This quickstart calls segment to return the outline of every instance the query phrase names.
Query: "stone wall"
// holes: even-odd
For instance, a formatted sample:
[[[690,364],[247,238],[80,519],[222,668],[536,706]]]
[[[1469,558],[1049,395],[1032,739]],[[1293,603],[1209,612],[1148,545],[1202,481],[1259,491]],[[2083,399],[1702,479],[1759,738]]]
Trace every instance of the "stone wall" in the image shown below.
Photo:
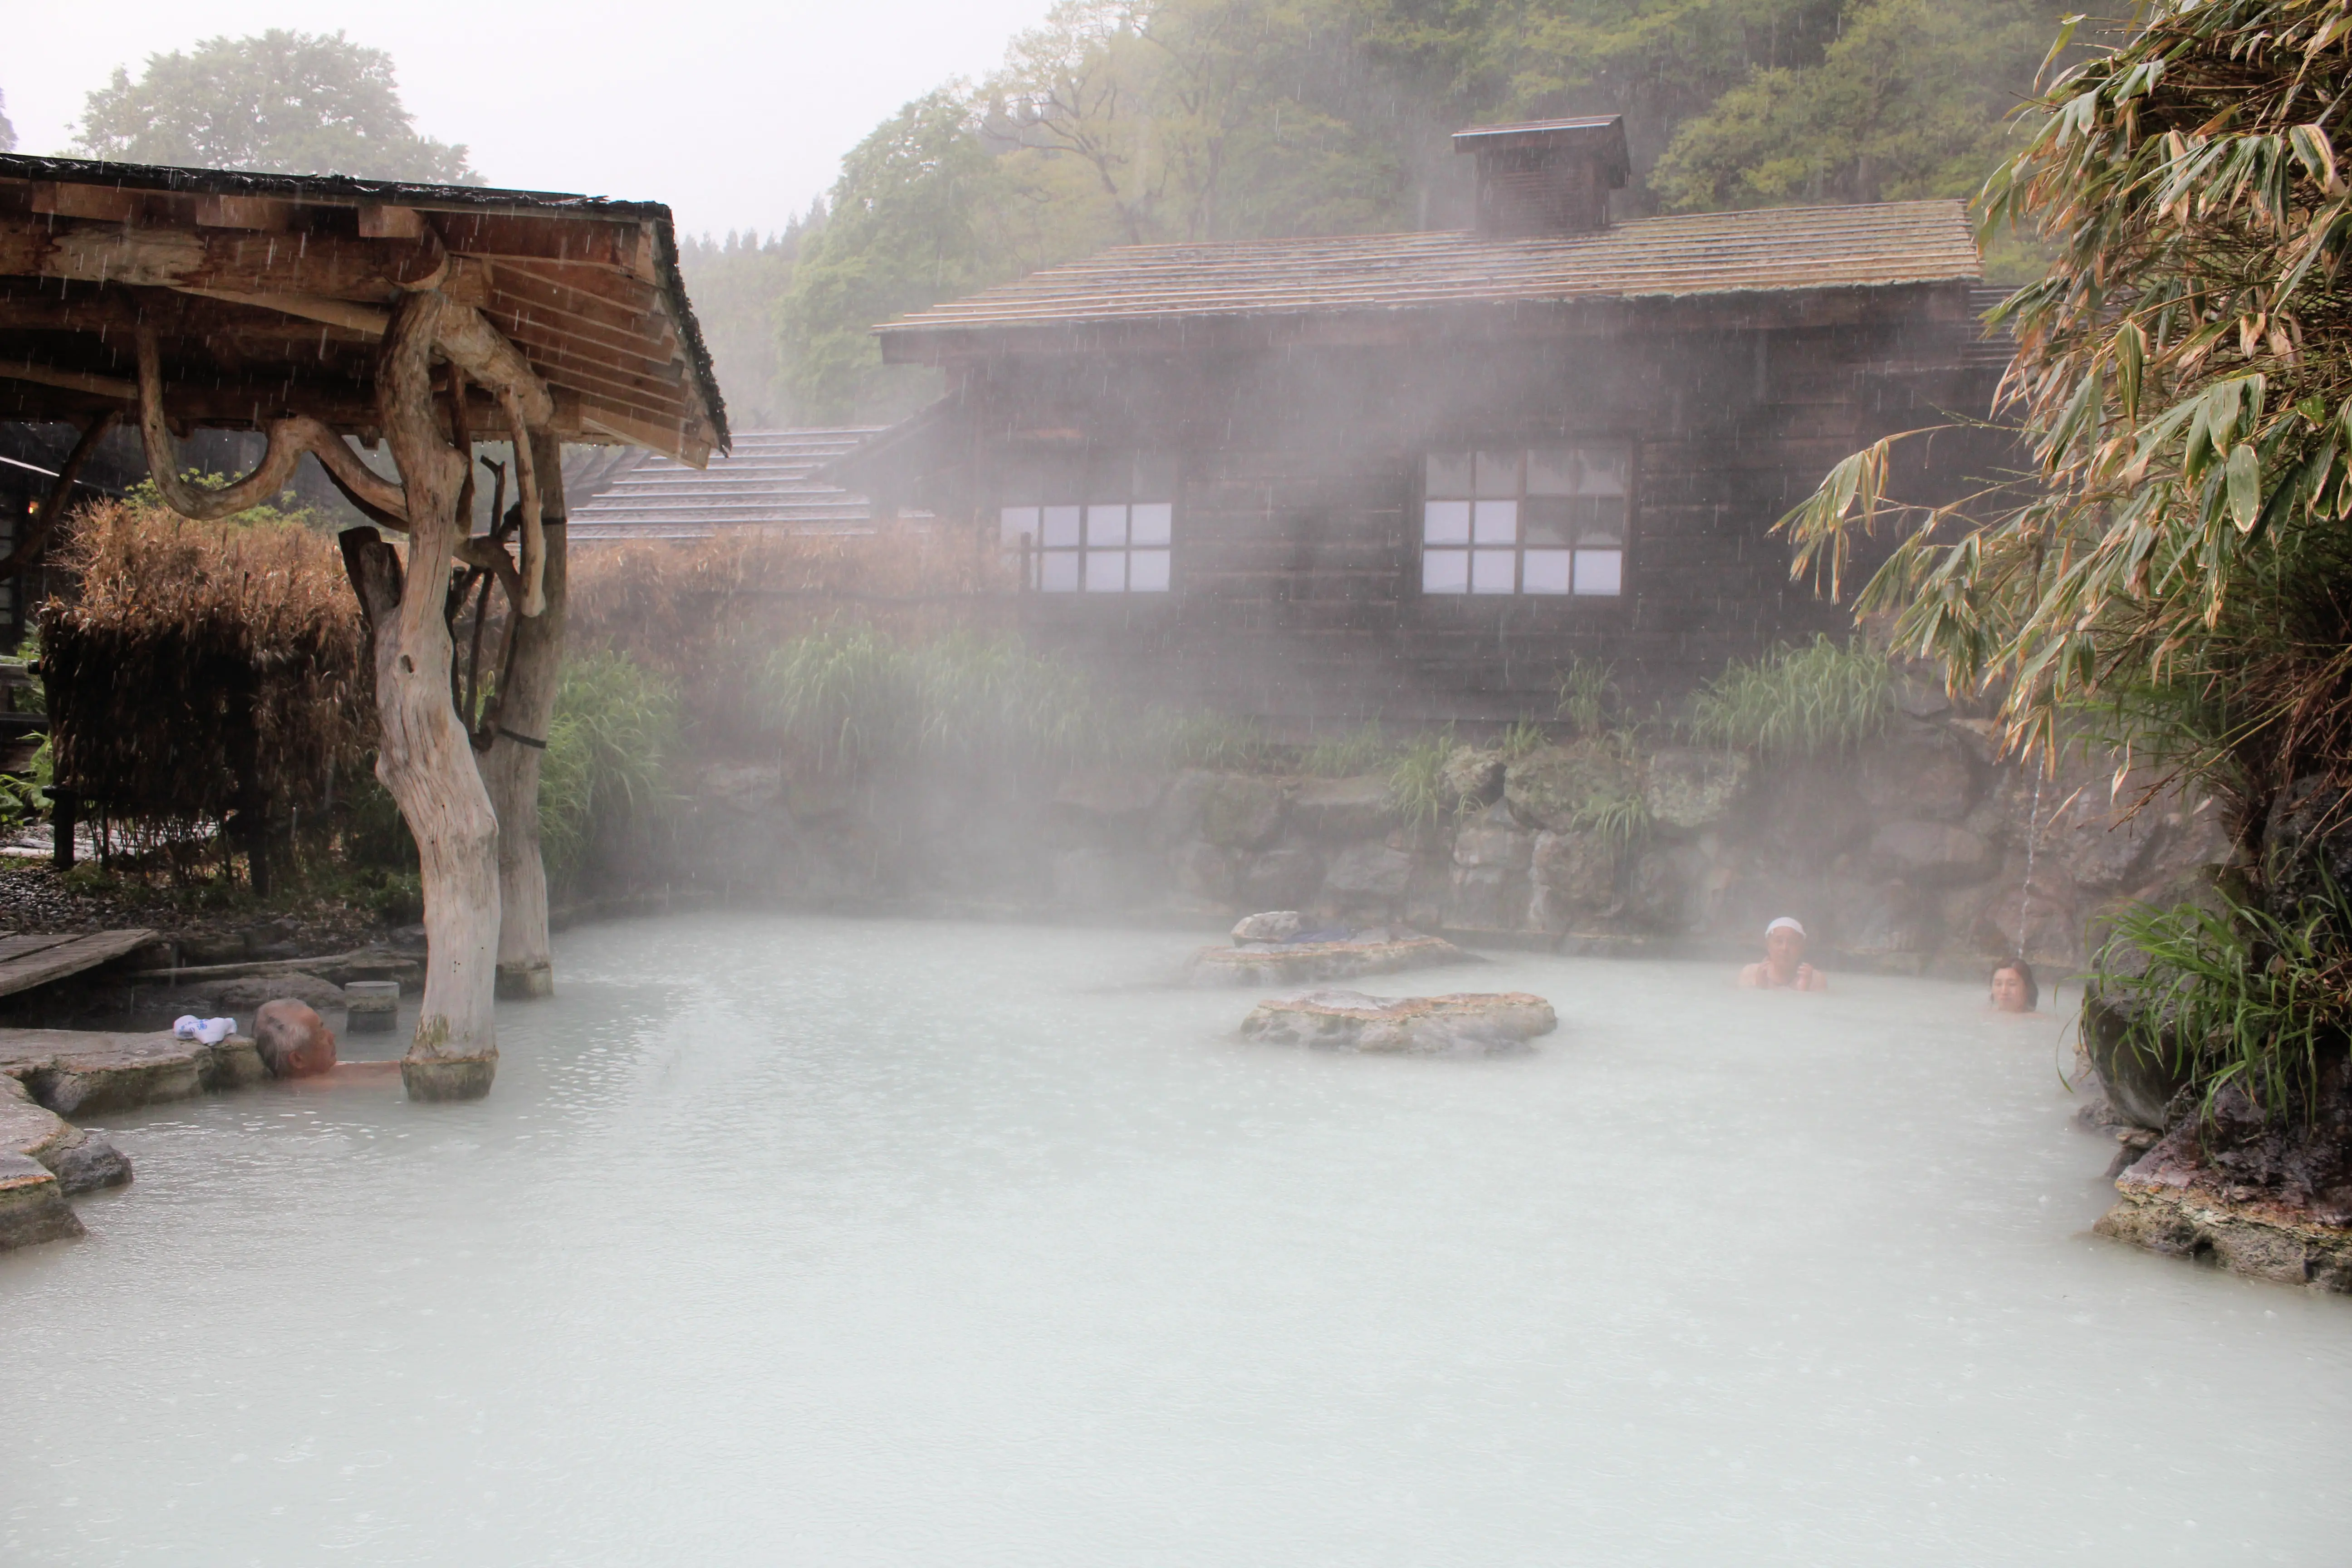
[[[1710,952],[1751,948],[1769,917],[1795,914],[1833,963],[1893,971],[1967,971],[2019,948],[2056,974],[2083,966],[2101,912],[2131,899],[2186,897],[2230,847],[2212,805],[2169,793],[2131,814],[2145,780],[2080,763],[2048,779],[1995,761],[1993,727],[1917,690],[1888,735],[1851,758],[1764,766],[1734,753],[1667,746],[1633,753],[1606,743],[1549,747],[1513,758],[1465,746],[1448,763],[1448,785],[1467,798],[1458,818],[1414,826],[1391,808],[1385,776],[1326,779],[1188,771],[1165,777],[1111,772],[1072,775],[1049,791],[1007,780],[896,780],[858,787],[793,785],[772,762],[707,766],[660,876],[736,901],[1020,917],[1223,921],[1255,909],[1295,908],[1356,923],[1394,922],[1496,940],[1579,948]],[[1608,795],[1640,796],[1651,825],[1647,839],[1625,853],[1576,820],[1579,805]],[[643,883],[652,867],[606,867],[607,878]]]

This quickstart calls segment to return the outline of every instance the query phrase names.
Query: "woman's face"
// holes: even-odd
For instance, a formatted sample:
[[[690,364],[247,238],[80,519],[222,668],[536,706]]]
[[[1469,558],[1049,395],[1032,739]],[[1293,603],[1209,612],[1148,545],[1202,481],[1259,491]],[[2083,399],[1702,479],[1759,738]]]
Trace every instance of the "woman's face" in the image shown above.
[[[1996,1010],[2010,1013],[2024,1013],[2032,1010],[2032,1005],[2022,975],[2015,968],[2004,967],[1993,973],[1991,980],[1991,1002]]]
[[[1805,946],[1805,939],[1794,930],[1784,926],[1771,931],[1766,936],[1768,960],[1777,967],[1785,968],[1795,965],[1801,961]]]

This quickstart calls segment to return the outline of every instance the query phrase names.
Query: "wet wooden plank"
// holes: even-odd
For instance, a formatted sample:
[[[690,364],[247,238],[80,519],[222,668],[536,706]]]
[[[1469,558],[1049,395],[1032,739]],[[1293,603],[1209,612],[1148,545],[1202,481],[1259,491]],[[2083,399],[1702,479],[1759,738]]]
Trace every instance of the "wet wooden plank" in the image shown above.
[[[9,994],[74,974],[122,956],[158,939],[156,931],[144,928],[131,928],[77,937],[0,963],[0,995]]]
[[[0,935],[0,964],[9,961],[75,940],[70,934],[22,933]]]

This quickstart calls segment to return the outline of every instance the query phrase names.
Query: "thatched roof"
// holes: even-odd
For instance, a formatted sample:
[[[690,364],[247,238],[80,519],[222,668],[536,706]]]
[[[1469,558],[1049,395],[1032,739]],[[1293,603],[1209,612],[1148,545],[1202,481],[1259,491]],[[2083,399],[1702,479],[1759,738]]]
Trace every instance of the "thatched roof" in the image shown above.
[[[637,445],[698,467],[730,442],[722,401],[679,275],[673,222],[666,205],[568,195],[0,155],[0,419],[77,421],[136,401],[131,327],[152,326],[161,337],[168,416],[179,426],[254,429],[286,415],[310,415],[342,434],[374,437],[373,363],[390,305],[404,290],[431,286],[474,307],[520,351],[556,400],[556,431],[564,440]],[[495,406],[483,407],[478,434],[488,440],[508,434]]]

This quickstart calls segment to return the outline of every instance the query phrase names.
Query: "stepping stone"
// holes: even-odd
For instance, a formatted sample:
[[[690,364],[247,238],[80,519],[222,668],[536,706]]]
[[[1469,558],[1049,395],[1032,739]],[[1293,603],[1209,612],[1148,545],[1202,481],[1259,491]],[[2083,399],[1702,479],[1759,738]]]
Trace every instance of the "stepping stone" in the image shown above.
[[[1476,1057],[1524,1054],[1528,1040],[1557,1028],[1557,1014],[1546,999],[1525,993],[1470,994],[1387,999],[1347,990],[1323,990],[1261,1002],[1241,1026],[1244,1037],[1271,1043],[1364,1054]]]
[[[1288,984],[1401,972],[1410,969],[1483,961],[1442,939],[1408,931],[1370,938],[1318,942],[1249,943],[1199,951],[1190,963],[1189,983],[1202,986],[1255,986]]]

